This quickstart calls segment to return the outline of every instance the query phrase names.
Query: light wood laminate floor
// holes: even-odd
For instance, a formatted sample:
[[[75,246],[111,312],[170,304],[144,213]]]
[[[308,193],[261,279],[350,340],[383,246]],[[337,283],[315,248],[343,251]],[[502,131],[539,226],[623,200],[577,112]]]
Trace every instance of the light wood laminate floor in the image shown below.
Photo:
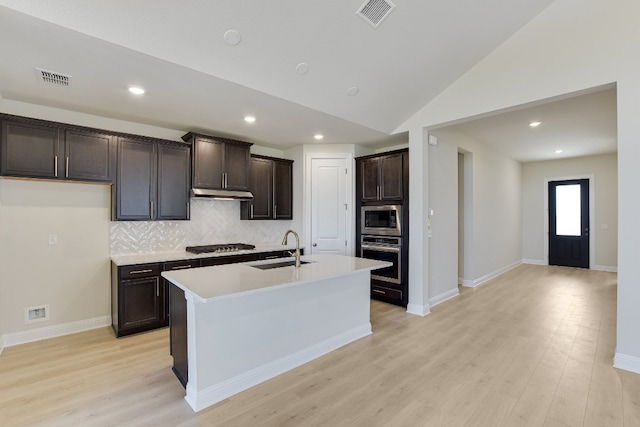
[[[118,339],[106,328],[4,349],[0,359],[0,426],[52,425],[57,426],[411,426],[547,426],[640,426],[640,375],[611,368],[615,348],[616,300],[616,274],[578,269],[523,265],[476,289],[461,288],[461,295],[436,307],[424,318],[408,315],[403,308],[372,301],[372,321],[374,334],[195,414],[183,399],[184,391],[170,369],[172,361],[168,353],[168,330],[164,330]]]

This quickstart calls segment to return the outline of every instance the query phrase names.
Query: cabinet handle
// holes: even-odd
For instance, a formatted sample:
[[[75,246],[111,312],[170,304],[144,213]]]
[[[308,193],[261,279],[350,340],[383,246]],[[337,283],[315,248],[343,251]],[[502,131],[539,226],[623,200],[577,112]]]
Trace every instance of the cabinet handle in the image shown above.
[[[187,265],[176,266],[171,268],[171,270],[178,270],[183,269],[192,268],[192,266],[191,264],[187,264]]]
[[[250,205],[250,219],[253,219],[254,217],[254,206],[252,202]]]
[[[372,291],[376,293],[383,294],[383,295],[387,293],[386,292],[378,290],[379,289],[372,289]]]
[[[187,201],[186,206],[187,218],[190,218],[190,203],[188,202]]]
[[[67,155],[65,163],[65,177],[67,177],[68,179],[69,173],[69,158]]]
[[[159,297],[159,284],[157,281],[156,286],[156,296]]]
[[[274,205],[274,218],[277,219],[277,205]]]
[[[224,176],[224,188],[227,189],[228,187],[228,175],[225,171]]]
[[[138,270],[132,271],[128,274],[139,274],[151,272],[154,271],[151,269],[144,269],[142,270]]]
[[[275,259],[280,258],[276,255],[272,256],[267,256],[266,255],[265,260]]]
[[[54,176],[57,177],[58,177],[58,157],[56,154],[54,157]]]
[[[150,201],[150,218],[153,219],[154,217],[154,202],[152,201]]]

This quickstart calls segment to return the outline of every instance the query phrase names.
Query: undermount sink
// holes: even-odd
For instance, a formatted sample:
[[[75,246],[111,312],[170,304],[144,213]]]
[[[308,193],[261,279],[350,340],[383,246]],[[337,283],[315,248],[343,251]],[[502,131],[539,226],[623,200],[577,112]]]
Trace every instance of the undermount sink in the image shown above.
[[[286,261],[282,261],[269,263],[259,264],[248,264],[252,267],[264,270],[284,267],[289,266],[295,266],[295,260],[288,260]],[[300,262],[301,265],[310,263],[310,261],[306,261],[302,260]]]

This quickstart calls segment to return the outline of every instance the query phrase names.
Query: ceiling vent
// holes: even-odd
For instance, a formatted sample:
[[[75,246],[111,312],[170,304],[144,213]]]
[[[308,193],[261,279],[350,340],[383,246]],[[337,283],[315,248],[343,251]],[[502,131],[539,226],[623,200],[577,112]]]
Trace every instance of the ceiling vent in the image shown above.
[[[59,73],[38,68],[36,68],[39,78],[45,83],[51,84],[59,86],[70,86],[71,76]]]
[[[360,16],[373,27],[376,29],[395,7],[395,4],[388,0],[367,0],[359,9],[356,14]]]

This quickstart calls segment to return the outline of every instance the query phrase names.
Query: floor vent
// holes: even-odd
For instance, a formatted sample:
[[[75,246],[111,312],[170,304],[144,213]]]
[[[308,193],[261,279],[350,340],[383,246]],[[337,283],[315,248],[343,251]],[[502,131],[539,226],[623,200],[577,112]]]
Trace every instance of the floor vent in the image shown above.
[[[59,73],[38,68],[36,68],[39,78],[45,83],[51,84],[59,86],[70,86],[71,76]]]
[[[395,7],[395,4],[388,0],[366,0],[364,4],[359,9],[356,14],[360,16],[373,27],[376,29]]]

